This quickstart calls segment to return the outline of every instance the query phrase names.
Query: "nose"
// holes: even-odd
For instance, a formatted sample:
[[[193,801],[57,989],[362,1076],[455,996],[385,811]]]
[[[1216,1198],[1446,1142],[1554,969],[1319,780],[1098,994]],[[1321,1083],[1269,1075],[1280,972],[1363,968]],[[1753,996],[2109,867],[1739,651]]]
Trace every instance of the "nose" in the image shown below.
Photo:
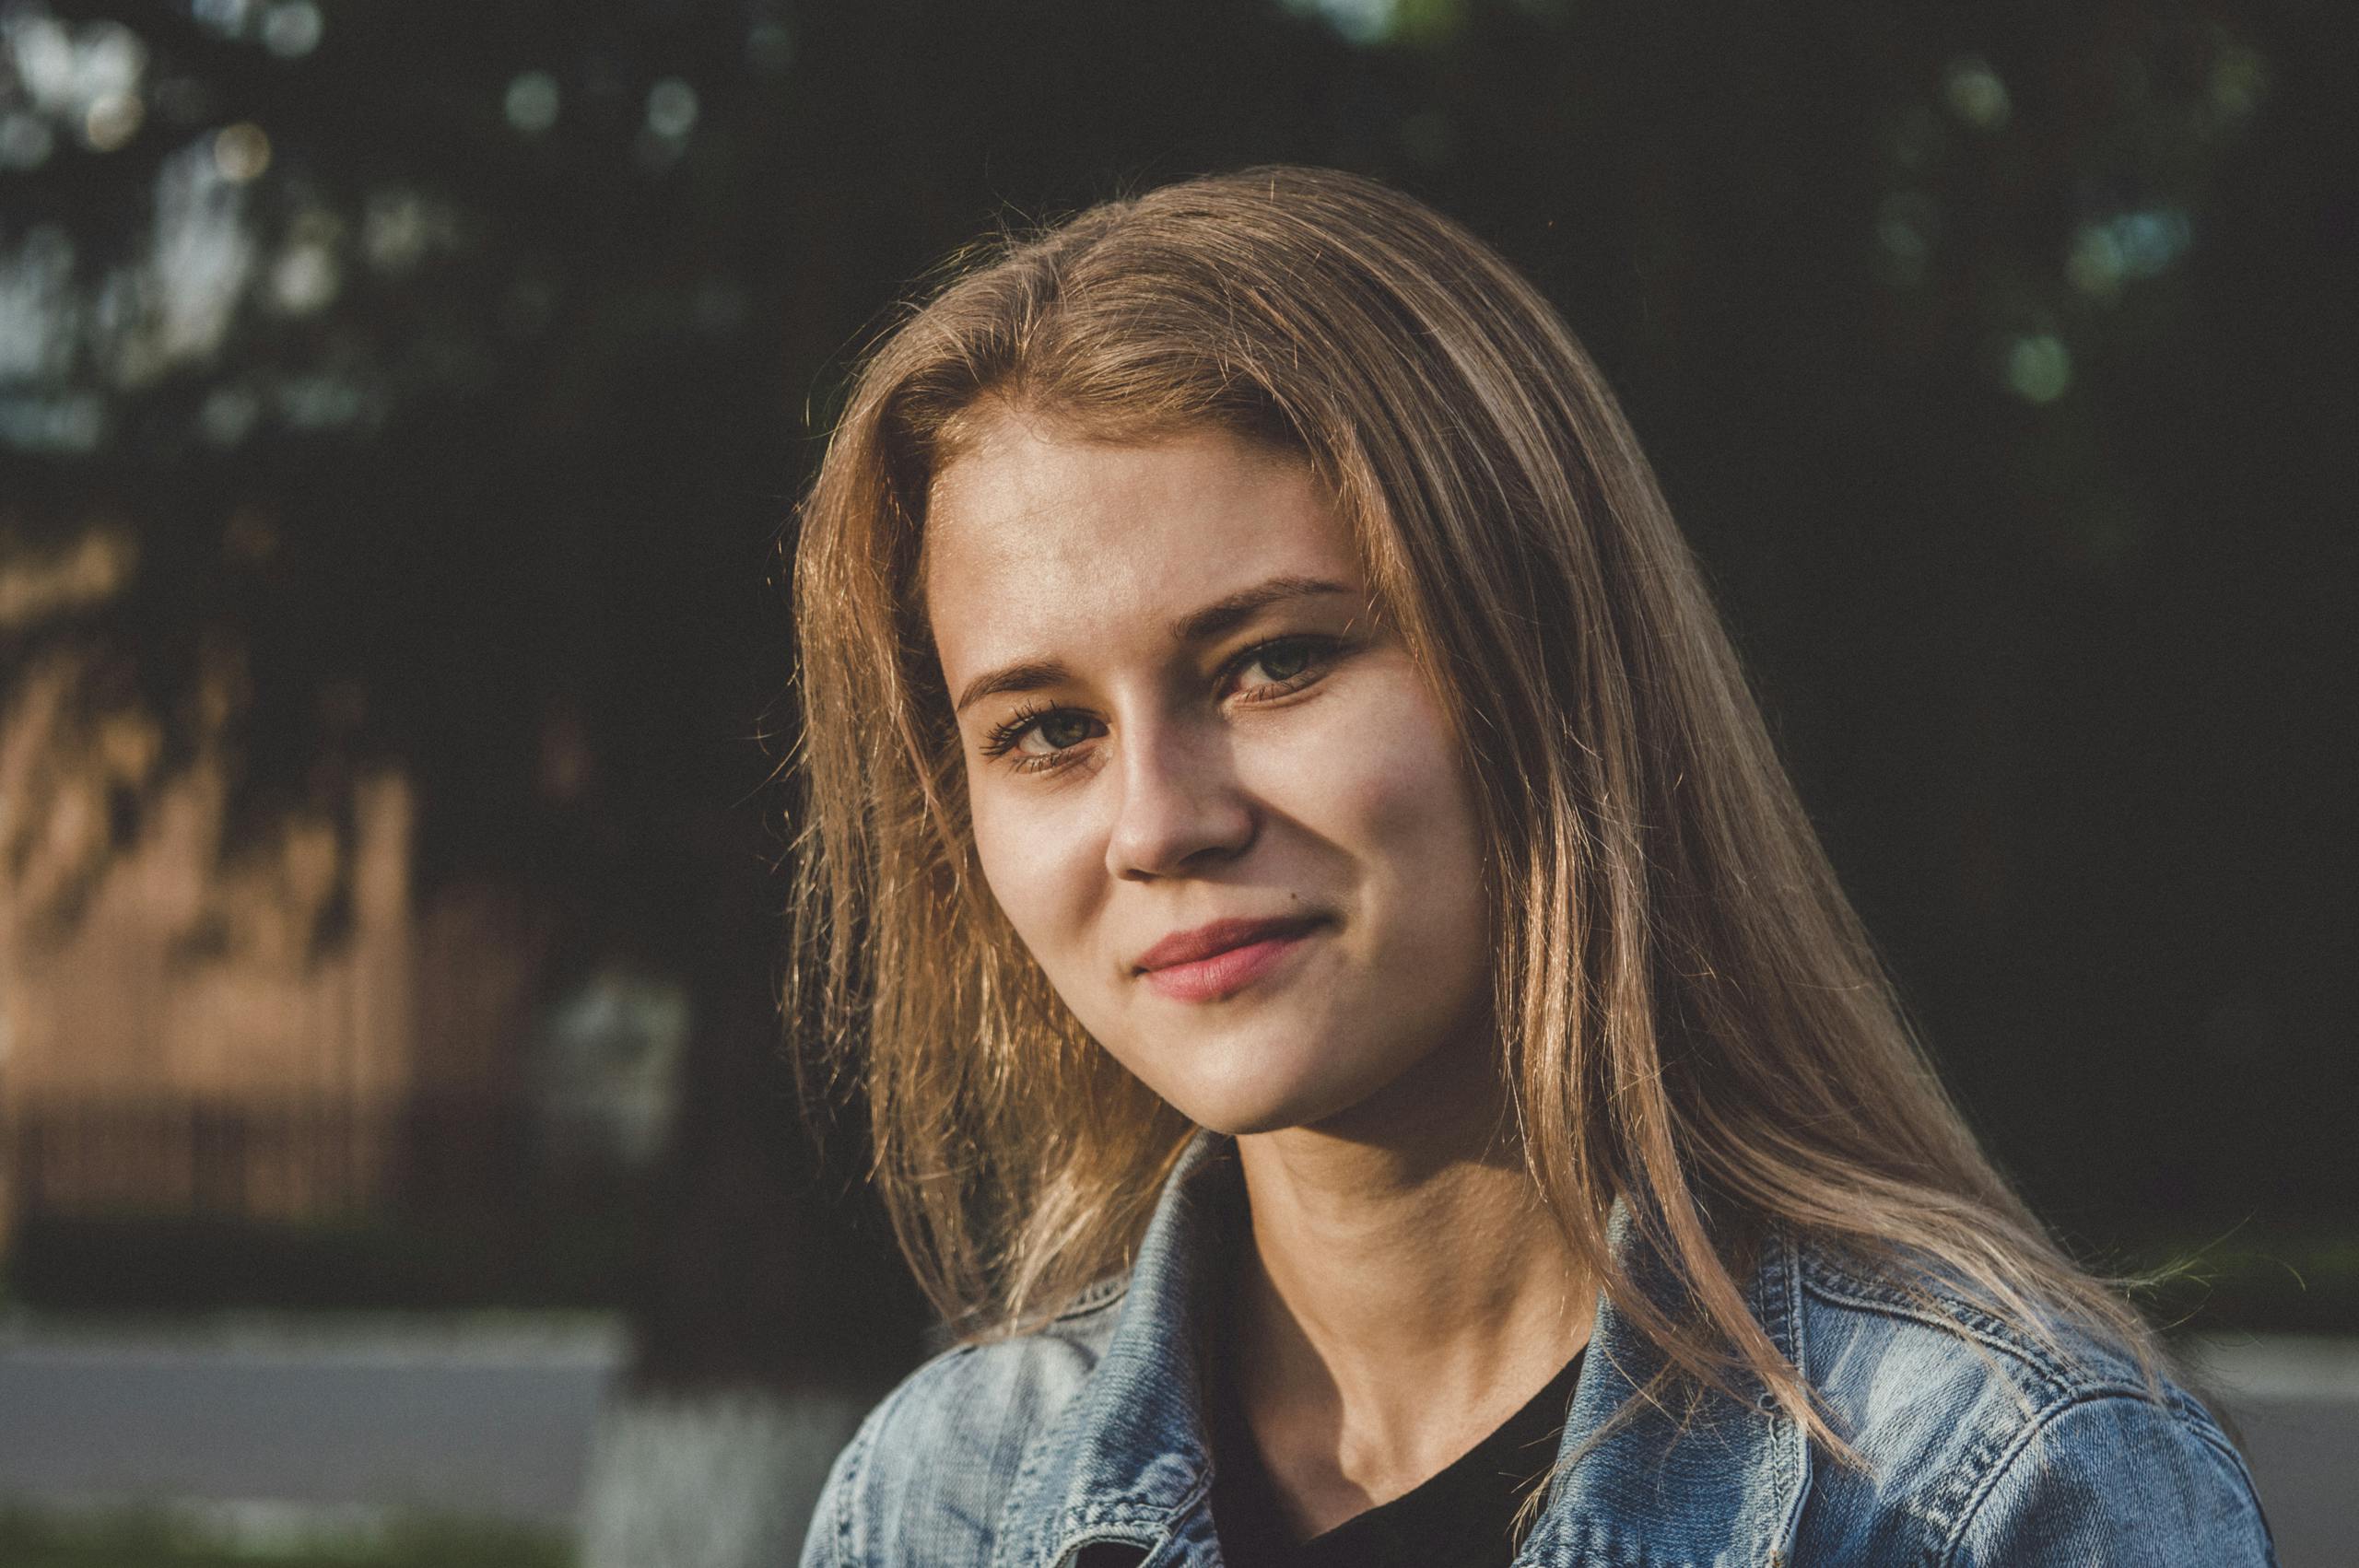
[[[1109,873],[1124,880],[1144,881],[1196,872],[1238,854],[1250,845],[1258,829],[1258,813],[1236,778],[1225,738],[1211,726],[1133,724],[1116,754],[1121,796],[1107,846]]]

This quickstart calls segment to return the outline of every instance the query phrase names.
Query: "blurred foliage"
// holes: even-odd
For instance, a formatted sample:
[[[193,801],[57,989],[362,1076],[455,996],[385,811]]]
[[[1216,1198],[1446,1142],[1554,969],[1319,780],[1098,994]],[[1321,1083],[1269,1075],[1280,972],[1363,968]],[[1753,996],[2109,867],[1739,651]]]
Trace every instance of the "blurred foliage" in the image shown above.
[[[2198,1239],[2132,1234],[2118,1254],[2120,1274],[2165,1272],[2165,1278],[2137,1295],[2142,1306],[2168,1331],[2195,1333],[2265,1329],[2278,1332],[2350,1335],[2359,1324],[2359,1235],[2348,1223],[2308,1228],[2248,1226],[2228,1235]]]
[[[158,1510],[73,1515],[0,1507],[0,1560],[14,1568],[246,1568],[265,1562],[278,1568],[565,1568],[576,1559],[570,1541],[563,1533],[499,1523],[421,1517],[396,1520],[383,1529],[339,1534],[314,1532],[241,1542],[236,1531],[207,1527],[193,1517]]]
[[[2351,7],[2202,0],[1942,7],[1497,0],[1132,0],[1131,4],[741,0],[201,0],[184,6],[12,0],[0,94],[0,656],[13,671],[60,647],[88,653],[87,707],[150,717],[161,776],[229,711],[250,822],[299,807],[335,818],[364,765],[398,759],[427,800],[426,877],[488,873],[542,889],[566,914],[560,969],[617,954],[683,978],[699,1001],[685,1120],[715,1153],[675,1167],[644,1313],[656,1344],[757,1342],[783,1302],[825,1311],[834,1275],[796,1269],[783,1088],[763,1059],[783,832],[766,782],[793,733],[775,544],[854,356],[910,280],[1003,216],[1020,224],[1184,172],[1286,158],[1387,177],[1472,223],[1543,283],[1618,387],[1721,591],[1813,811],[1964,1098],[2012,1167],[2078,1234],[2359,1211],[2359,1106],[2328,1088],[2359,998],[2333,933],[2348,928],[2353,494],[2359,486],[2359,150],[2345,106],[2359,25]],[[149,784],[123,790],[114,837],[135,833]]]

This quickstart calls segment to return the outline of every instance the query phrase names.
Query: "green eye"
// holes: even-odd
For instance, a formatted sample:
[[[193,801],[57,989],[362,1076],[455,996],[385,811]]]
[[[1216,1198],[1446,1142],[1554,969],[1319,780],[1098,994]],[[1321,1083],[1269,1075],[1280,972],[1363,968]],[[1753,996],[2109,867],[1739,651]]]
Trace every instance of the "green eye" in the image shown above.
[[[1307,671],[1313,661],[1313,650],[1307,642],[1294,641],[1271,645],[1256,657],[1255,662],[1274,681],[1291,680]]]
[[[1077,748],[1103,731],[1103,724],[1082,710],[1039,707],[1029,707],[993,727],[980,743],[984,755],[994,758],[1015,754],[1020,772],[1058,766]]]
[[[1089,738],[1090,720],[1079,715],[1071,713],[1057,713],[1046,717],[1038,723],[1035,732],[1047,746],[1052,749],[1061,750],[1078,744]]]

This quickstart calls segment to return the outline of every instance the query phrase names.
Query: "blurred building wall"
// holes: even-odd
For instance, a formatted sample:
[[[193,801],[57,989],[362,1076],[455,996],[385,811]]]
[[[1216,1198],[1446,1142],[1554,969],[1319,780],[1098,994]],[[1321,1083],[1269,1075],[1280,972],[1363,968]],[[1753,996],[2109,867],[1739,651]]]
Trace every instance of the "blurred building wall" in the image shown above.
[[[546,925],[520,897],[463,884],[421,906],[410,878],[417,805],[398,773],[366,774],[350,787],[345,828],[321,815],[292,813],[252,844],[225,852],[230,762],[212,745],[162,777],[142,719],[75,711],[78,670],[63,659],[18,681],[0,721],[0,1184],[6,1211],[220,1211],[278,1219],[367,1209],[387,1199],[405,1117],[423,1102],[492,1101],[515,1094],[546,946]],[[145,791],[133,835],[116,844],[111,796],[126,789]]]

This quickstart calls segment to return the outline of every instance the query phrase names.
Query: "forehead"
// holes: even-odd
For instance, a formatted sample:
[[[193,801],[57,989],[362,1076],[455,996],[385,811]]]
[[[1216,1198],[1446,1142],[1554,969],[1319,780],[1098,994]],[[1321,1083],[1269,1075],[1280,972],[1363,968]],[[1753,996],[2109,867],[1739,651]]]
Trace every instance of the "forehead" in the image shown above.
[[[1136,444],[1090,440],[1009,413],[987,420],[933,482],[926,511],[924,606],[946,674],[1011,658],[1074,651],[1162,629],[1194,608],[1279,576],[1317,578],[1359,587],[1357,552],[1307,462],[1217,430],[1198,430]]]

